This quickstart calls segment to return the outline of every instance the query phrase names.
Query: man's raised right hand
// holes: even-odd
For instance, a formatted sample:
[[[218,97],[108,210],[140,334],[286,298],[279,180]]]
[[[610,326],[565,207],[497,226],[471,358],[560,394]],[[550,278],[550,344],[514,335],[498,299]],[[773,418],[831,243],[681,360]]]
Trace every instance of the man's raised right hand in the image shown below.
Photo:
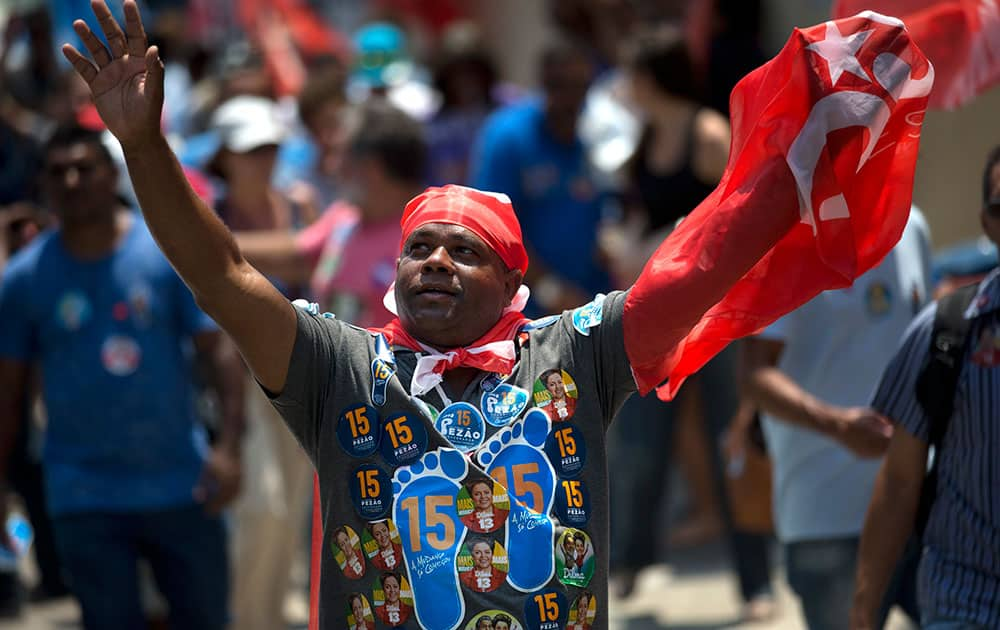
[[[103,0],[91,0],[91,7],[109,44],[105,46],[83,20],[75,20],[73,27],[92,57],[86,57],[70,44],[63,44],[62,51],[78,73],[88,83],[96,107],[103,121],[125,149],[136,147],[160,137],[160,120],[163,101],[163,66],[156,46],[149,47],[136,0],[124,0],[125,29],[124,33]]]

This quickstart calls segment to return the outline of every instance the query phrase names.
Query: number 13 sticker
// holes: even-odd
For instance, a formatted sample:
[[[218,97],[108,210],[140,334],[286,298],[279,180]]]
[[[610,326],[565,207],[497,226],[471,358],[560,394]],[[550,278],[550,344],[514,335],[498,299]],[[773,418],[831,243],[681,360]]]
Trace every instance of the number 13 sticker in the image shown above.
[[[524,620],[527,630],[561,630],[565,625],[568,614],[567,598],[560,592],[554,589],[549,589],[533,595],[525,600]]]

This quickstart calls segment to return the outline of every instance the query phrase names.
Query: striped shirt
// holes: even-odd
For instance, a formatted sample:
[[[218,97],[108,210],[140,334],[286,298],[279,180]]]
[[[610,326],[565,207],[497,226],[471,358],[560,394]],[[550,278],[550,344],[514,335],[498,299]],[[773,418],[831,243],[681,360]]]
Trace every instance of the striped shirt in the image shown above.
[[[940,448],[937,493],[928,521],[919,578],[919,593],[923,613],[930,617],[961,620],[992,628],[1000,628],[1000,267],[985,278],[964,316],[972,320],[969,346],[965,355],[955,398],[955,410]],[[929,419],[915,397],[917,377],[926,364],[936,308],[935,302],[918,315],[906,333],[901,348],[886,369],[871,406],[893,420],[920,440],[929,441]]]

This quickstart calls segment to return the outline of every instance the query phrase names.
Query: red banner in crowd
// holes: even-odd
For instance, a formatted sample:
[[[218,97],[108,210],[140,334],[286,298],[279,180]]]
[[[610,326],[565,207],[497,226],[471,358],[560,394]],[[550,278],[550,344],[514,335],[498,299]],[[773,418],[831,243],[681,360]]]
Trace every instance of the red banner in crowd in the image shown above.
[[[930,97],[930,108],[951,109],[961,106],[1000,82],[1000,0],[835,0],[832,11],[834,19],[850,16],[867,9],[898,17],[904,22],[909,33],[934,66],[936,74],[935,85]]]
[[[779,55],[738,82],[731,95],[732,141],[729,163],[719,186],[681,224],[655,253],[632,289],[625,307],[625,346],[640,390],[644,393],[670,379],[660,390],[661,397],[671,399],[685,378],[694,373],[731,341],[755,333],[824,290],[849,286],[853,280],[882,260],[900,238],[908,218],[921,126],[935,72],[897,19],[867,13],[795,31]]]

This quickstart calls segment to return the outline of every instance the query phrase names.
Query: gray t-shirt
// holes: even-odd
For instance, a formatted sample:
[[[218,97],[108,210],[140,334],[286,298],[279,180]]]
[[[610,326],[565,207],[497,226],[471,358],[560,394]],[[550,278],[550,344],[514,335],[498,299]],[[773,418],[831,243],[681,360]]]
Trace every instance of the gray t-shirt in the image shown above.
[[[459,397],[442,385],[419,399],[409,395],[409,384],[418,355],[409,349],[388,347],[383,337],[328,317],[298,310],[298,330],[285,389],[273,402],[314,463],[319,475],[324,537],[321,564],[320,627],[470,629],[481,627],[504,629],[607,628],[608,509],[605,430],[626,397],[636,389],[624,348],[622,316],[626,294],[618,291],[578,309],[527,324],[517,336],[518,362],[510,376],[482,372]]]

